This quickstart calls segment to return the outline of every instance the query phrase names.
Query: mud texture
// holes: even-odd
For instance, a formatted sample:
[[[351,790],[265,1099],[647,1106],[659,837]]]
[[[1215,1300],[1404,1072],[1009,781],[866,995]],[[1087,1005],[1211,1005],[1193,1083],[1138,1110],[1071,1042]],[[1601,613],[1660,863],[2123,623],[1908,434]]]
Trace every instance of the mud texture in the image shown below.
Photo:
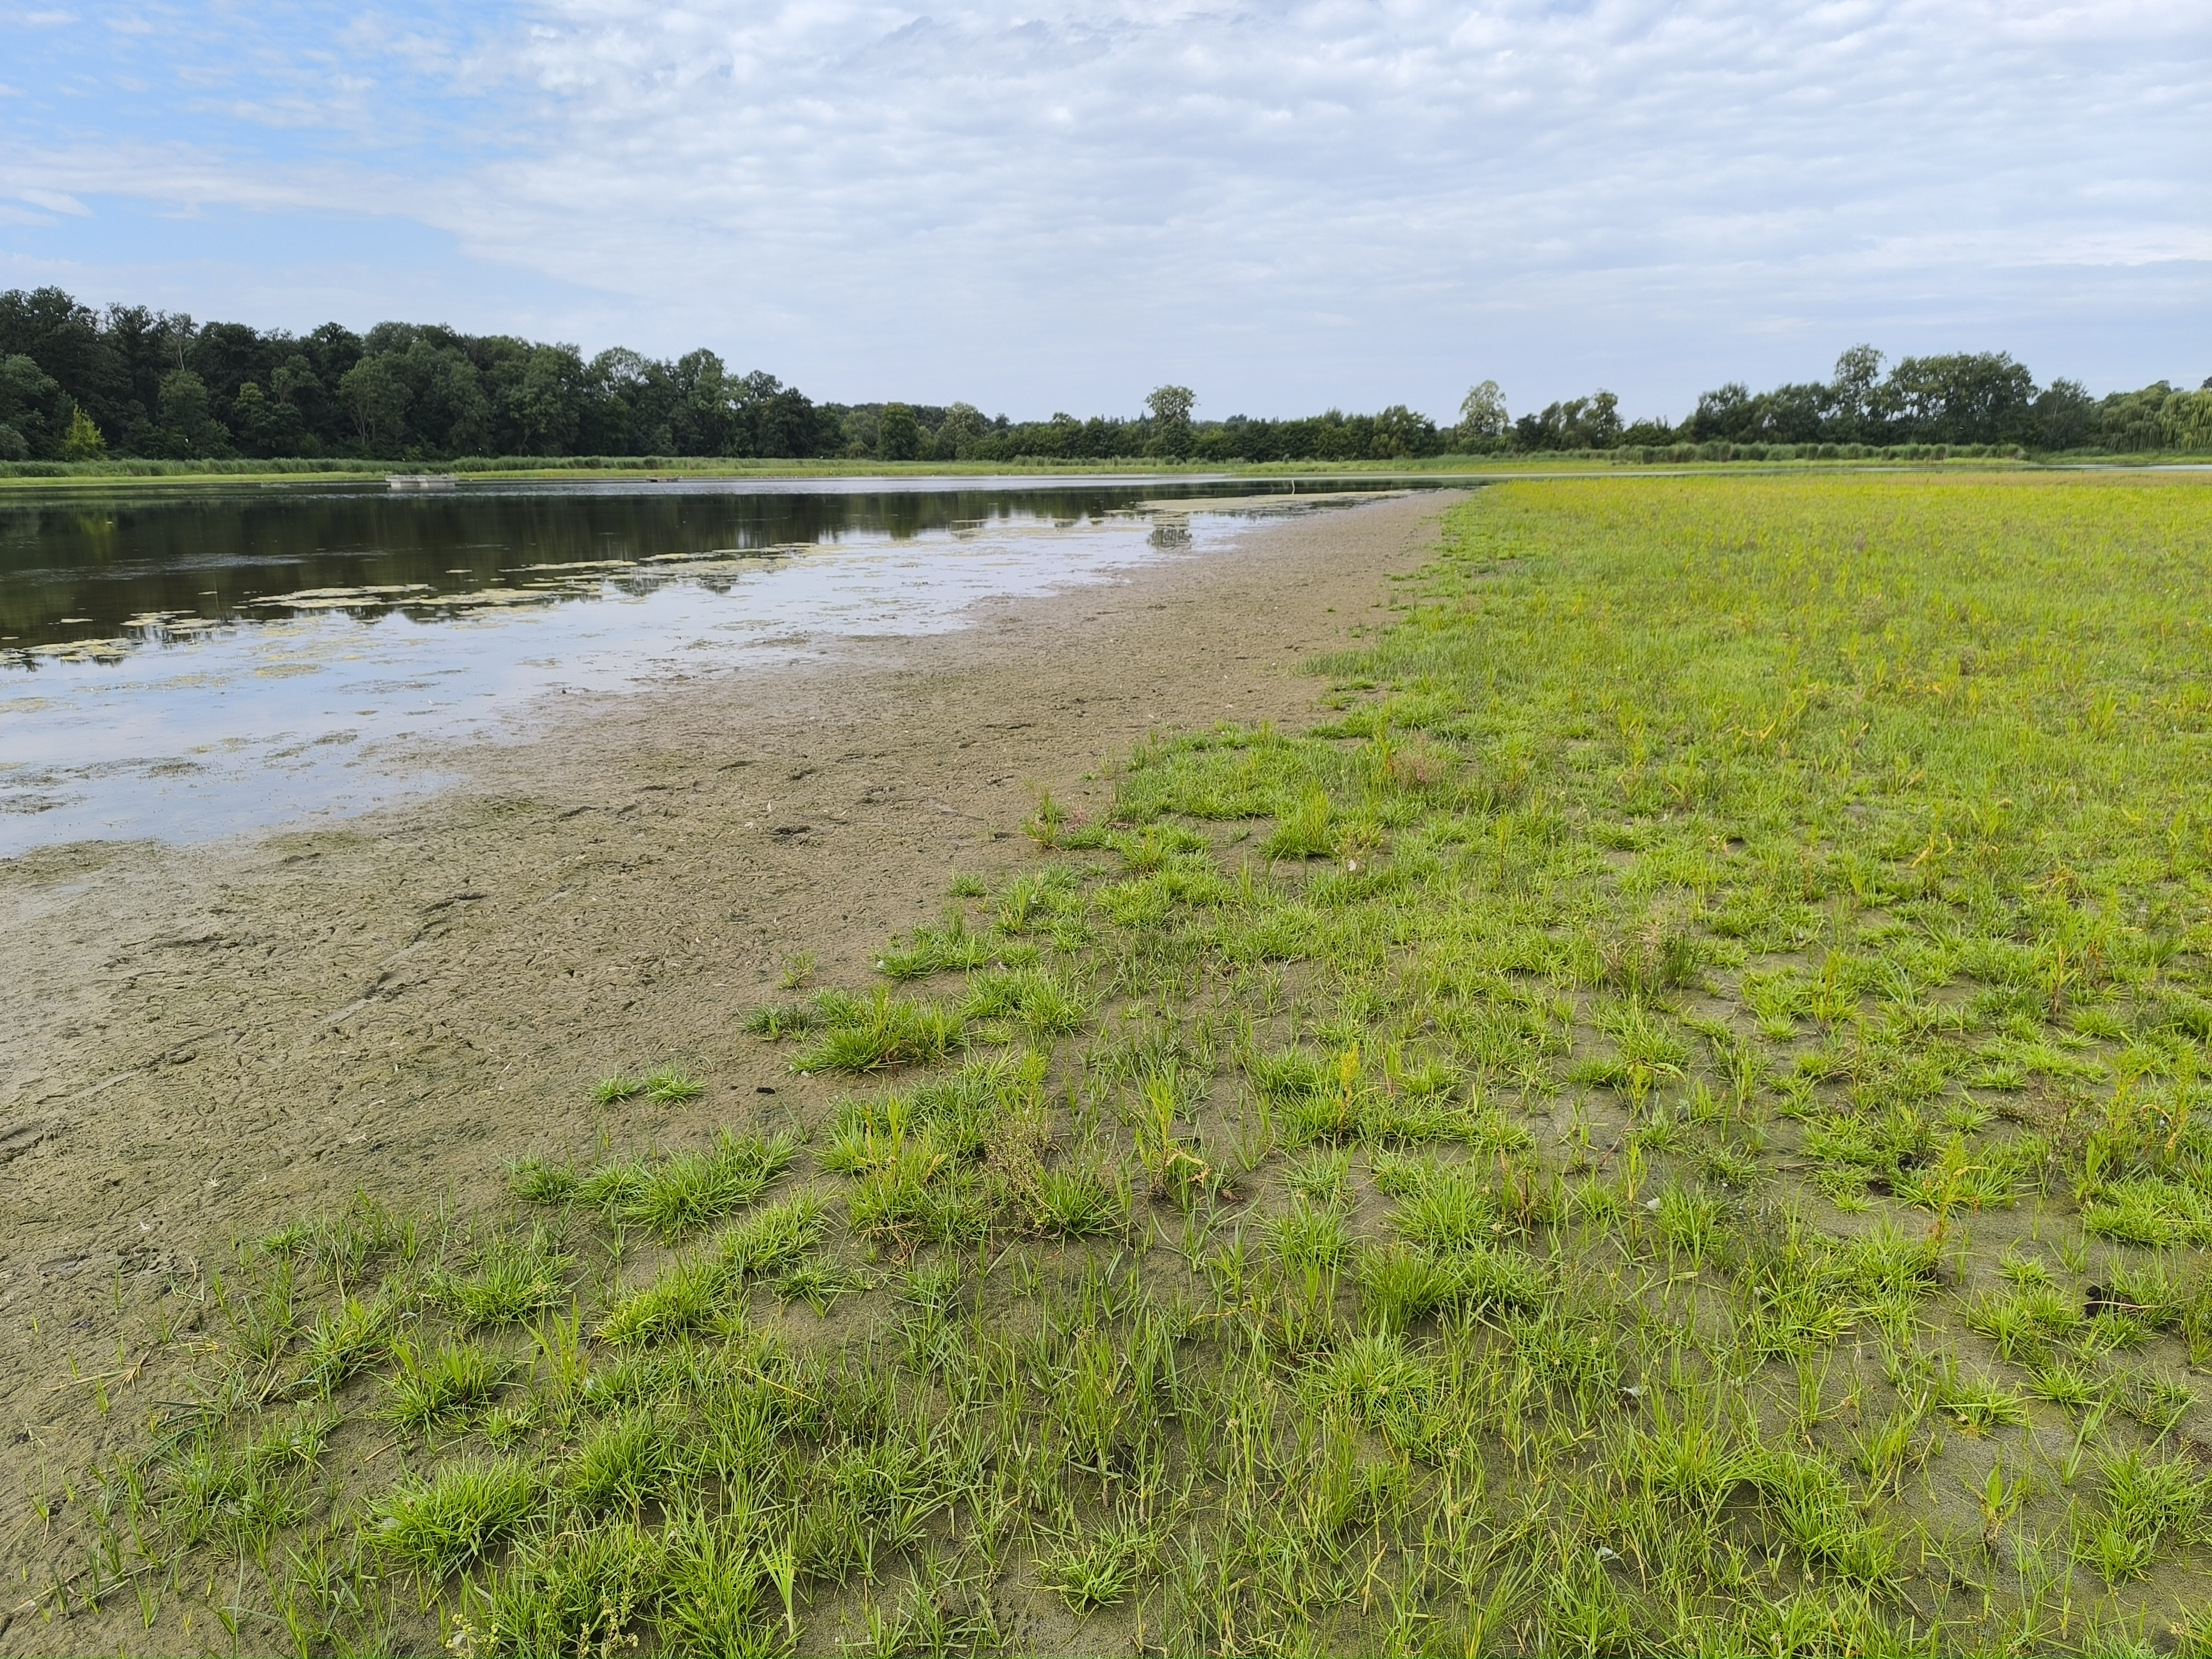
[[[1109,795],[1109,768],[1147,732],[1310,716],[1319,688],[1303,666],[1383,621],[1390,575],[1418,567],[1449,496],[1431,493],[1255,526],[1229,550],[1164,560],[1111,586],[981,607],[963,631],[917,641],[854,643],[805,667],[702,678],[566,710],[532,742],[456,757],[467,781],[432,800],[332,828],[196,848],[86,843],[0,862],[0,1619],[71,1567],[56,1504],[80,1470],[131,1443],[189,1355],[189,1339],[158,1342],[143,1312],[169,1285],[228,1260],[234,1241],[343,1204],[357,1190],[413,1207],[489,1201],[515,1157],[703,1141],[714,1125],[792,1108],[811,1120],[839,1085],[793,1076],[738,1027],[744,1012],[776,996],[791,959],[811,952],[817,982],[863,988],[889,935],[936,916],[956,872],[996,882],[1034,856],[1019,828],[1044,790],[1085,817]],[[592,1105],[593,1079],[667,1062],[707,1081],[705,1096],[678,1108]],[[72,1638],[28,1612],[0,1628],[9,1651],[70,1650]]]

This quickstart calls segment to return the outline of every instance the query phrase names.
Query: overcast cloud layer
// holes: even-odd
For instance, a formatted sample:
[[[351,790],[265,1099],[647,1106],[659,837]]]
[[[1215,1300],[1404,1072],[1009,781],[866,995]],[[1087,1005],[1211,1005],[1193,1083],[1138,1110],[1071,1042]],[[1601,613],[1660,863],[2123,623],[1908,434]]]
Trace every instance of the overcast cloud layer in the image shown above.
[[[41,283],[267,325],[405,318],[669,352],[702,343],[830,398],[965,398],[1019,416],[1131,410],[1161,380],[1194,385],[1205,415],[1405,403],[1444,416],[1474,379],[1498,378],[1516,410],[1607,385],[1633,413],[1677,414],[1719,380],[1814,377],[1858,339],[1901,351],[2001,348],[2101,390],[2212,371],[2212,8],[2186,3],[1791,3],[1790,0],[1191,6],[986,3],[921,10],[824,0],[565,0],[526,6],[64,4],[0,12],[0,287]]]

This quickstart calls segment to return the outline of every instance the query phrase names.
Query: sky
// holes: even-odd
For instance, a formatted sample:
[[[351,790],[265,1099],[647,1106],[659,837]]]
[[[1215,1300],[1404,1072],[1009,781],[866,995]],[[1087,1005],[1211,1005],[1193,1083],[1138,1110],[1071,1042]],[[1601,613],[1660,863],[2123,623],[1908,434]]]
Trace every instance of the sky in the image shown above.
[[[1605,386],[1631,416],[1684,414],[1709,386],[1825,378],[1841,349],[1864,340],[1891,354],[1997,349],[2100,392],[2212,374],[2212,4],[1961,0],[1607,0],[1164,4],[996,0],[927,9],[824,0],[495,0],[360,5],[313,0],[0,0],[0,289],[58,284],[94,304],[119,301],[294,330],[395,318],[671,355],[702,345],[830,400],[971,401],[992,414],[1133,413],[1159,382],[1194,386],[1200,417],[1407,405],[1446,419],[1474,381],[1495,378],[1515,413]]]

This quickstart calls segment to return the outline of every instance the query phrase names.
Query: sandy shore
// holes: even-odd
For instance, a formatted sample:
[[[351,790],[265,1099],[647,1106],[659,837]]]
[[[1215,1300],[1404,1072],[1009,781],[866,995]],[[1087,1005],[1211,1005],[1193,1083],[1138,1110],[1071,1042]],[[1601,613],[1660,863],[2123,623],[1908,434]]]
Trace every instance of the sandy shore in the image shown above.
[[[799,951],[817,957],[819,982],[860,987],[888,935],[936,915],[957,871],[995,881],[1034,855],[1019,828],[1042,789],[1085,814],[1109,795],[1100,773],[1147,731],[1311,716],[1317,688],[1299,665],[1382,620],[1389,574],[1418,566],[1444,501],[1431,494],[1259,526],[1226,550],[1161,562],[1110,586],[983,607],[969,629],[931,639],[852,647],[808,667],[699,679],[570,712],[530,743],[461,757],[467,781],[428,802],[336,827],[194,848],[79,846],[0,863],[0,1389],[10,1419],[0,1485],[0,1537],[21,1534],[29,1488],[54,1483],[144,1420],[133,1401],[173,1361],[159,1357],[97,1418],[69,1376],[129,1370],[144,1341],[138,1309],[171,1283],[283,1220],[344,1203],[356,1189],[416,1206],[488,1198],[518,1154],[705,1139],[717,1125],[827,1099],[835,1085],[792,1078],[738,1029]],[[593,1079],[667,1060],[707,1079],[707,1095],[678,1111],[591,1104]]]

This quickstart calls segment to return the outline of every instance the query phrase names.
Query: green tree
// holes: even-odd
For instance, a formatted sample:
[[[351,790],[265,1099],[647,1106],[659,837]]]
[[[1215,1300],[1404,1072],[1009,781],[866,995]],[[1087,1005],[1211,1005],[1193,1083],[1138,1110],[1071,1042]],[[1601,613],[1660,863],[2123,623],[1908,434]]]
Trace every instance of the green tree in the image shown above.
[[[247,455],[262,458],[312,453],[319,447],[306,428],[298,409],[288,401],[266,396],[258,384],[249,380],[240,386],[233,406],[233,428],[238,446]]]
[[[2097,415],[2097,404],[2080,382],[2058,377],[2035,399],[2031,410],[2034,442],[2050,450],[2068,450],[2084,447],[2088,441]]]
[[[1502,447],[1511,425],[1504,396],[1495,380],[1486,380],[1469,390],[1460,407],[1460,421],[1454,433],[1457,447],[1463,450],[1478,453]]]
[[[639,361],[635,368],[629,421],[635,441],[646,453],[697,456],[748,453],[736,423],[736,394],[743,389],[714,352],[699,349],[672,362]]]
[[[89,417],[115,431],[128,416],[131,386],[109,334],[102,329],[100,317],[59,289],[48,287],[28,293],[18,290],[0,295],[0,360],[22,354],[32,359],[41,372],[58,383],[62,394],[87,408]],[[50,406],[50,427],[43,447],[52,454],[67,423],[58,399]],[[24,427],[26,439],[36,436]]]
[[[1747,436],[1755,416],[1754,399],[1747,384],[1729,381],[1718,388],[1700,394],[1696,409],[1685,423],[1688,436],[1697,442],[1721,439],[1734,440]]]
[[[34,359],[20,353],[0,358],[0,459],[20,461],[36,450],[48,452],[49,420],[46,407],[60,390],[58,383],[41,370]]]
[[[405,421],[407,452],[448,455],[495,453],[498,440],[496,410],[483,383],[483,376],[468,353],[466,339],[441,330],[422,330],[402,349],[385,355],[393,370],[409,390]]]
[[[412,393],[387,354],[362,356],[338,381],[338,397],[354,422],[363,452],[374,455],[395,453],[404,431],[404,417]]]
[[[1620,443],[1622,429],[1616,395],[1602,389],[1590,398],[1567,399],[1547,405],[1540,414],[1522,416],[1514,427],[1519,447],[1528,450],[1611,449]],[[1723,392],[1743,392],[1741,386],[1723,388]]]
[[[1881,387],[1881,402],[1900,435],[1915,442],[1984,443],[2018,440],[2027,433],[2035,388],[2031,371],[2003,353],[1982,352],[1907,357],[1899,361]]]
[[[964,402],[956,402],[947,411],[929,445],[929,459],[939,460],[957,460],[969,458],[984,436],[987,423],[978,410]]]
[[[209,389],[200,375],[189,368],[173,369],[162,378],[158,396],[158,418],[163,452],[178,458],[205,458],[227,454],[230,449],[228,432],[214,417]]]
[[[2201,452],[2212,447],[2212,390],[2179,391],[2164,380],[2136,392],[2110,394],[2095,410],[2098,445],[2105,450],[2123,453],[2141,453],[2172,449]],[[2052,392],[2072,383],[2054,381]]]
[[[2194,392],[2178,392],[2168,401],[2161,416],[2169,447],[2201,453],[2212,449],[2212,379]]]
[[[577,348],[569,345],[538,346],[531,349],[512,403],[514,416],[521,429],[523,453],[562,454],[570,451],[580,422],[583,386],[587,374]]]
[[[195,427],[210,418],[210,402],[208,390],[201,377],[189,369],[179,368],[164,376],[159,393],[159,415],[163,426],[182,428]]]
[[[274,400],[294,409],[309,441],[314,442],[319,453],[322,441],[317,438],[318,417],[325,413],[328,403],[324,385],[304,354],[294,352],[271,371],[266,394]]]
[[[1414,414],[1405,404],[1390,405],[1372,417],[1372,432],[1366,452],[1371,459],[1394,459],[1433,453],[1439,447],[1435,424],[1425,416]]]
[[[767,458],[799,459],[819,453],[834,441],[823,415],[798,388],[785,386],[776,376],[756,370],[729,383],[732,392],[732,434],[728,453]],[[918,417],[915,417],[913,454],[896,458],[908,459],[921,453],[922,434]]]
[[[1833,419],[1840,423],[1847,440],[1858,438],[1875,413],[1884,355],[1870,344],[1860,343],[1846,349],[1836,360],[1829,400]]]
[[[105,457],[107,447],[104,434],[80,405],[73,408],[70,428],[63,447],[64,458],[72,461],[96,460]]]
[[[1145,399],[1153,426],[1153,438],[1148,447],[1153,453],[1173,459],[1188,457],[1194,446],[1191,418],[1195,404],[1195,393],[1188,387],[1170,384],[1156,387]]]
[[[912,407],[903,403],[886,404],[878,419],[876,444],[878,458],[886,461],[915,460],[921,454],[921,435],[920,425]]]

